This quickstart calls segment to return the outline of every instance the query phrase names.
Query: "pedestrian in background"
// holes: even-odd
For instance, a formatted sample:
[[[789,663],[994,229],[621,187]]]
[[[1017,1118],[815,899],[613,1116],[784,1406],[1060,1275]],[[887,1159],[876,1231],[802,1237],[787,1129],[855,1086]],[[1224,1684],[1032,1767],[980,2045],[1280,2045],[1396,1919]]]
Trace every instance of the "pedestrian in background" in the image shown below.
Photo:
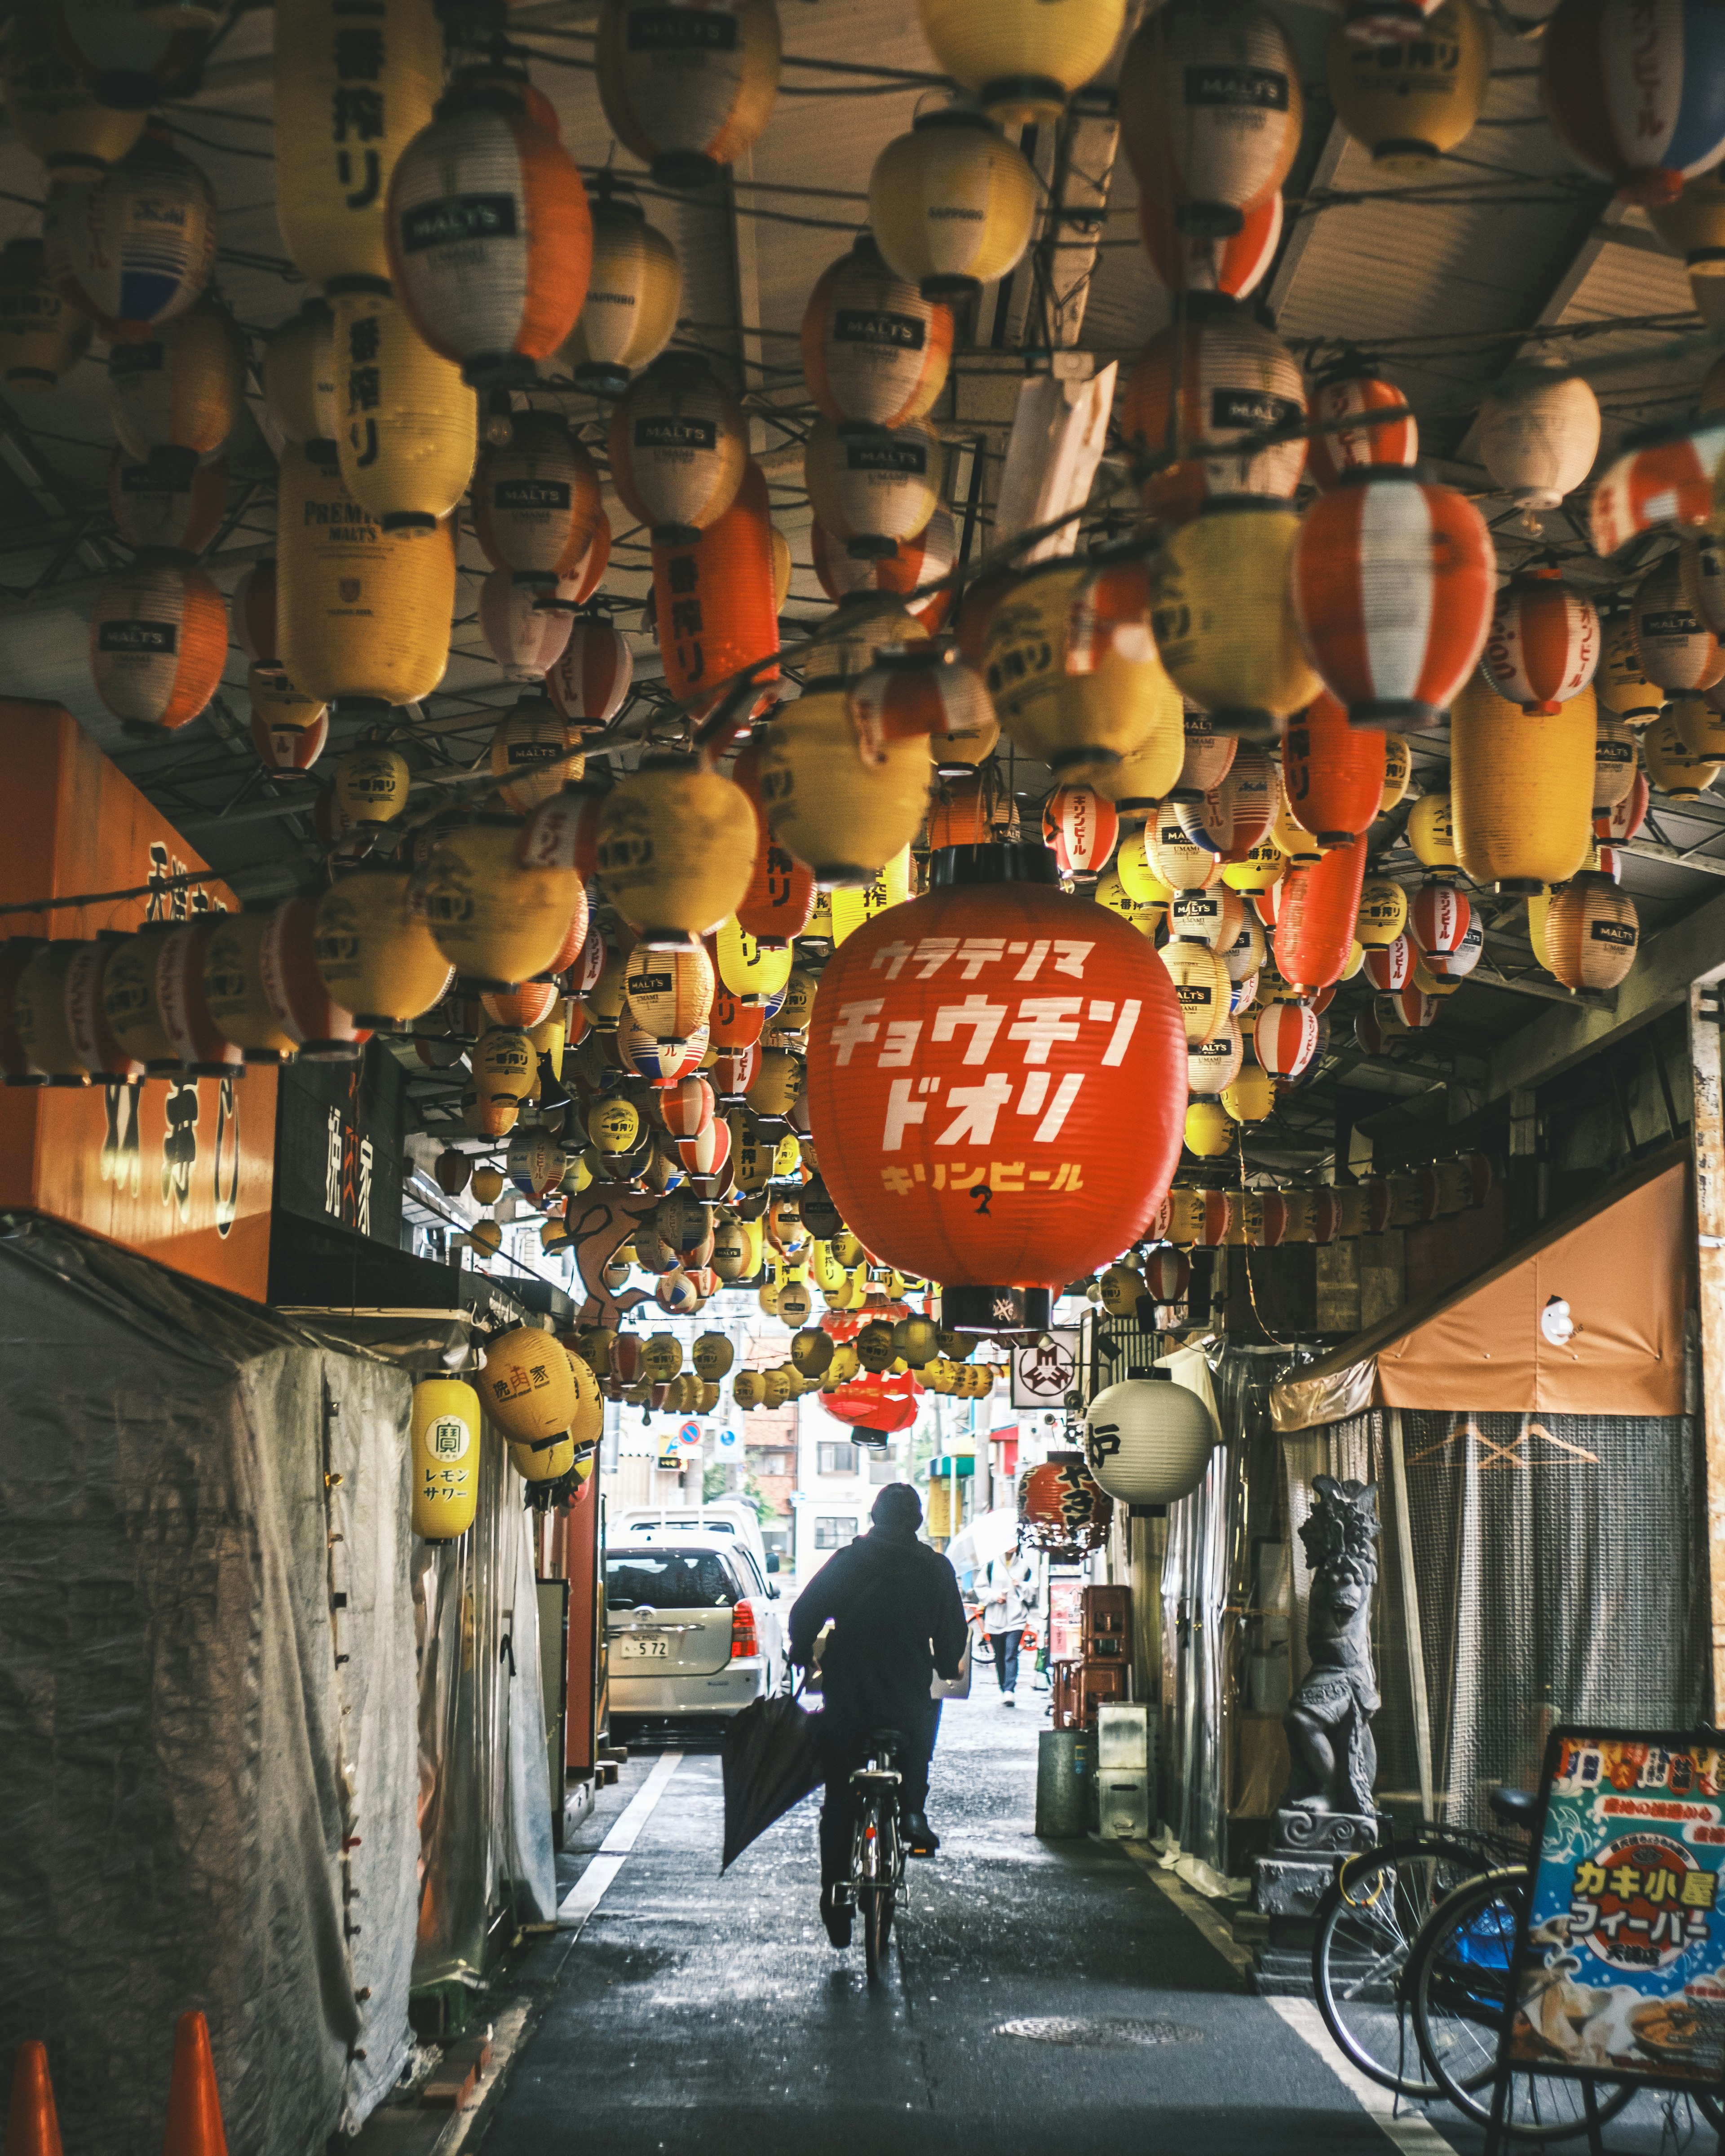
[[[1034,1568],[1029,1561],[1010,1554],[992,1561],[979,1598],[984,1631],[995,1661],[998,1681],[1004,1705],[1015,1707],[1020,1645],[1028,1614],[1027,1597],[1034,1584]]]

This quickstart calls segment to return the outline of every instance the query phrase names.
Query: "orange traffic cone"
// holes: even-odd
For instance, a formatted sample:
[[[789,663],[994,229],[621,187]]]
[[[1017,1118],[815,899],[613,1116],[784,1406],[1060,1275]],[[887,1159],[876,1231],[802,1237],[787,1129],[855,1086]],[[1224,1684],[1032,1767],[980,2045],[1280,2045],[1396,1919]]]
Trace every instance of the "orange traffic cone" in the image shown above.
[[[62,2147],[45,2047],[40,2041],[28,2041],[19,2045],[16,2056],[4,2144],[4,2156],[62,2156]]]
[[[184,2013],[178,2022],[163,2156],[228,2156],[207,2022],[201,2010]]]

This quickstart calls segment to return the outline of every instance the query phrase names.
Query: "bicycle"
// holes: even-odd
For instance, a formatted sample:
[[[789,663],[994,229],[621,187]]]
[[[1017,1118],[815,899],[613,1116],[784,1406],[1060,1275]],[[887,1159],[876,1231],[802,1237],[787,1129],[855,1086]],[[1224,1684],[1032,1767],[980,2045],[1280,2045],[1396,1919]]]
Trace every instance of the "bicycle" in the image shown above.
[[[875,1981],[884,1967],[896,1903],[905,1876],[906,1851],[900,1828],[898,1793],[903,1777],[894,1763],[903,1739],[896,1731],[880,1730],[870,1736],[865,1764],[851,1772],[850,1784],[859,1794],[853,1840],[852,1887],[855,1907],[862,1924],[867,1978]]]

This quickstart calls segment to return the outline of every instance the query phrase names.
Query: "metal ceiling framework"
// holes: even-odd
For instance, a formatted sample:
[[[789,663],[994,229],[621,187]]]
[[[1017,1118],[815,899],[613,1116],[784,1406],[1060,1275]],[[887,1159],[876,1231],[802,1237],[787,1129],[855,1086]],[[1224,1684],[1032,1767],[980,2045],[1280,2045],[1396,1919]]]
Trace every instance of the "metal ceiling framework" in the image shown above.
[[[1280,332],[1310,365],[1348,349],[1371,356],[1414,404],[1431,473],[1480,499],[1507,567],[1550,552],[1601,595],[1621,589],[1625,572],[1591,556],[1575,500],[1529,528],[1490,485],[1472,444],[1472,418],[1486,387],[1519,357],[1559,358],[1593,373],[1606,418],[1602,463],[1625,429],[1689,405],[1712,349],[1681,264],[1599,184],[1569,166],[1538,110],[1537,24],[1495,9],[1492,83],[1481,121],[1455,152],[1414,174],[1379,172],[1335,119],[1324,71],[1330,8],[1269,0],[1295,47],[1307,95],[1306,132],[1287,187],[1284,242],[1263,291]],[[603,123],[591,59],[597,0],[540,0],[510,9],[510,27],[585,172],[626,180],[677,246],[685,276],[678,342],[701,349],[740,393],[796,568],[783,624],[790,644],[830,610],[813,572],[801,454],[812,412],[796,339],[809,289],[863,227],[875,156],[942,87],[908,0],[782,0],[787,52],[772,123],[717,190],[679,197],[652,185]],[[141,744],[124,734],[95,698],[86,660],[87,611],[104,573],[127,557],[105,507],[111,446],[100,346],[57,388],[26,403],[0,403],[0,679],[8,694],[59,700],[244,898],[285,894],[320,873],[310,783],[265,772],[249,742],[243,655],[235,649],[210,710],[178,733]],[[1535,967],[1519,902],[1486,898],[1487,953],[1475,974],[1395,1060],[1365,1060],[1345,1040],[1364,989],[1344,987],[1332,1008],[1332,1050],[1251,1139],[1253,1164],[1290,1173],[1317,1167],[1333,1147],[1337,1101],[1366,1093],[1399,1101],[1444,1087],[1461,1117],[1667,1009],[1692,975],[1725,964],[1725,800],[1712,793],[1680,804],[1660,798],[1623,871],[1643,918],[1642,957],[1616,996],[1576,1001]],[[968,567],[987,548],[1020,383],[1029,368],[1126,367],[1171,314],[1137,238],[1136,180],[1120,157],[1107,69],[1058,126],[1023,131],[1045,197],[1037,238],[1019,268],[961,312],[950,383],[932,418],[952,449],[947,491]],[[218,285],[248,331],[267,332],[305,295],[275,228],[270,136],[272,10],[245,0],[192,96],[167,113],[223,206]],[[480,763],[491,726],[517,696],[485,651],[471,605],[484,561],[466,534],[449,672],[402,742],[427,803]],[[249,418],[229,445],[230,512],[203,562],[224,590],[273,546],[275,448],[254,370]],[[651,588],[647,544],[612,497],[615,545],[603,594],[634,650],[637,689],[614,732],[624,758],[666,696],[641,609]],[[43,180],[32,157],[0,133],[0,239],[36,229]],[[550,377],[529,400],[564,410],[603,465],[604,408]],[[1086,537],[1124,529],[1123,457],[1106,459]],[[1382,871],[1412,882],[1419,872],[1393,819],[1373,834]],[[1445,783],[1449,742],[1442,731],[1414,742],[1416,785]],[[1012,757],[1011,785],[1027,820],[1051,783],[1043,768]],[[435,1116],[448,1086],[427,1071],[413,1086],[421,1113]],[[347,745],[340,721],[326,760]]]

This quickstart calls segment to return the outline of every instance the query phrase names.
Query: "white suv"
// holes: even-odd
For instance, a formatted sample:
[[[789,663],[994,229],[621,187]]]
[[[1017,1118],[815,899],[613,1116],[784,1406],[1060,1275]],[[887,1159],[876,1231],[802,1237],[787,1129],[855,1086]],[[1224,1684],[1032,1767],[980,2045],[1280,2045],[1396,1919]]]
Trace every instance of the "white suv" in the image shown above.
[[[656,1524],[651,1535],[629,1531],[605,1550],[606,1621],[609,1702],[614,1731],[634,1722],[729,1718],[757,1699],[786,1688],[789,1676],[784,1630],[766,1573],[739,1537],[678,1530]]]

